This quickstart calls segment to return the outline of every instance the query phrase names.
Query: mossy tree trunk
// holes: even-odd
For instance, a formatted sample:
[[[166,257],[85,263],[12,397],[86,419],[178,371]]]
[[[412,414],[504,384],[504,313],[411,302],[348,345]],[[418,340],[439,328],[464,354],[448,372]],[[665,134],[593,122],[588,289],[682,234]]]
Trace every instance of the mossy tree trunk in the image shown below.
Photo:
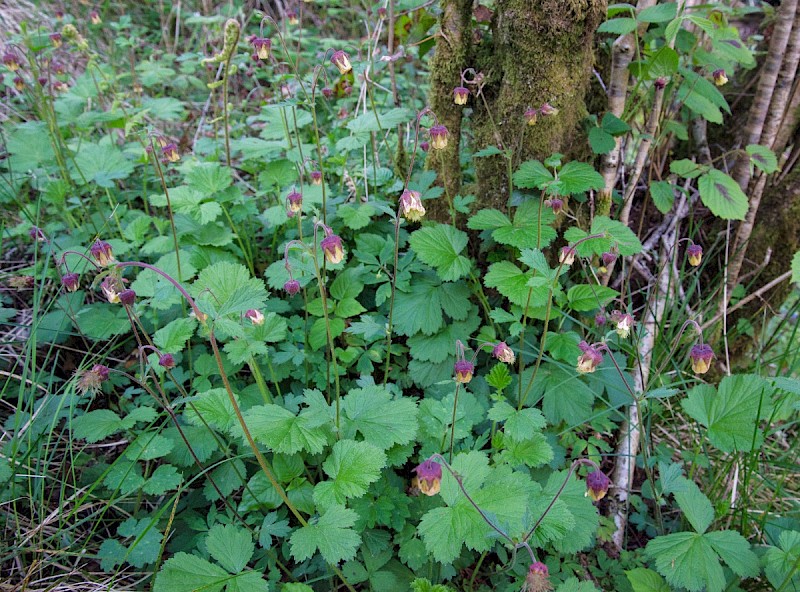
[[[594,31],[605,14],[607,0],[498,0],[491,24],[478,42],[474,42],[473,21],[467,10],[471,3],[463,0],[443,0],[442,35],[437,42],[436,57],[432,64],[431,105],[455,136],[461,125],[461,113],[453,103],[452,89],[459,84],[461,69],[471,67],[483,75],[482,97],[471,96],[473,147],[476,151],[492,145],[513,149],[514,164],[530,158],[544,158],[553,152],[572,153],[584,145],[579,121],[586,115],[584,96],[591,78]],[[508,163],[502,155],[476,159],[478,205],[504,208],[509,196]],[[451,180],[458,163],[458,152],[456,147],[433,162],[448,192],[459,186]],[[524,116],[526,109],[541,107],[545,102],[558,109],[558,114],[539,118],[535,125],[527,127]],[[447,26],[458,22],[458,35],[454,36]],[[460,20],[448,17],[458,13]]]

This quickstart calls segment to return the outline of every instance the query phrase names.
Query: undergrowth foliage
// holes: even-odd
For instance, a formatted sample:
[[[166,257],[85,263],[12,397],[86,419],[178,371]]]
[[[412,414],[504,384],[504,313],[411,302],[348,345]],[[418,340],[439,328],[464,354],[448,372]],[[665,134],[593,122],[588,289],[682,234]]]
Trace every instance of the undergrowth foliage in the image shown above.
[[[751,479],[760,449],[795,424],[800,388],[794,379],[759,372],[731,374],[701,317],[710,309],[700,272],[721,247],[686,237],[670,247],[666,263],[691,281],[689,292],[677,297],[608,280],[616,266],[625,275],[651,253],[630,226],[593,208],[605,181],[594,165],[557,154],[508,166],[512,196],[504,209],[477,208],[475,195],[445,196],[426,155],[456,142],[410,81],[401,107],[392,103],[389,66],[397,56],[380,57],[387,13],[369,14],[366,37],[353,45],[323,36],[307,7],[279,22],[259,13],[219,18],[192,16],[185,23],[194,41],[210,33],[208,53],[138,52],[147,31],[130,18],[103,14],[54,16],[45,27],[24,29],[4,54],[4,85],[16,117],[4,125],[2,204],[19,215],[3,220],[4,236],[31,256],[18,281],[33,319],[29,337],[5,384],[0,496],[4,511],[3,575],[17,581],[65,577],[62,561],[111,585],[172,591],[451,590],[686,590],[717,592],[758,580],[784,591],[799,587],[800,523],[781,505],[754,517],[731,503],[708,459]],[[718,123],[729,106],[719,87],[755,60],[736,32],[710,14],[681,14],[675,2],[638,12],[617,4],[599,31],[625,35],[643,24],[654,26],[636,68],[641,104],[668,103],[660,131],[684,141],[692,118]],[[749,199],[721,165],[674,158],[669,179],[647,180],[652,203],[664,215],[690,202],[724,220],[743,219]],[[645,429],[637,482],[629,485],[630,550],[612,551],[613,435],[632,405]],[[589,145],[598,158],[635,134],[632,119],[607,114],[587,120]],[[424,7],[404,12],[397,25],[413,61],[424,57],[432,13]],[[660,297],[682,310],[684,296],[692,316],[680,311],[663,323],[653,352],[639,347],[649,329],[642,324]],[[690,419],[691,436],[655,441],[652,426],[681,412]],[[466,108],[481,96],[474,70],[454,81],[453,102]],[[559,114],[547,103],[519,114],[520,133]],[[770,149],[746,146],[755,168],[771,174],[779,165]],[[512,149],[490,145],[471,155],[517,162]],[[638,387],[633,372],[644,356],[655,361],[650,380]],[[433,200],[445,200],[448,223],[427,218]],[[3,296],[2,319],[8,321],[20,305]],[[711,52],[697,45],[701,32],[712,40]]]

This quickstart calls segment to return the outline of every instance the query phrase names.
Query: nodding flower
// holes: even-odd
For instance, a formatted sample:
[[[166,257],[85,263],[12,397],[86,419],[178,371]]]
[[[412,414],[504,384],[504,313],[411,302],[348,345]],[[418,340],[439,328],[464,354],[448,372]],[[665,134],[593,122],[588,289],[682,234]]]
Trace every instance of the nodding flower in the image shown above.
[[[583,353],[577,358],[577,371],[581,373],[591,373],[595,371],[598,366],[602,363],[603,357],[599,350],[585,341],[581,341],[578,346]]]
[[[425,215],[426,211],[421,201],[421,196],[420,192],[406,189],[402,193],[399,200],[401,214],[409,221],[416,222],[422,219]]]
[[[265,61],[269,59],[271,48],[271,41],[269,38],[253,37],[251,40],[256,56],[261,60]]]
[[[602,472],[598,470],[595,470],[587,475],[586,482],[587,488],[586,495],[595,501],[598,501],[605,497],[611,483],[610,479]]]
[[[538,117],[538,111],[532,108],[528,108],[525,112],[524,115],[527,125],[532,126],[536,124]]]
[[[303,202],[302,194],[296,191],[297,190],[292,190],[287,196],[288,209],[292,213],[297,213],[301,211]]]
[[[49,34],[49,37],[52,43],[55,48],[59,48],[62,46],[63,42],[61,33],[57,32],[56,32]]]
[[[433,149],[438,150],[446,148],[448,144],[448,137],[449,133],[447,129],[444,125],[434,125],[429,129],[430,141],[430,145]]]
[[[698,344],[693,346],[690,352],[691,363],[693,372],[698,375],[705,374],[709,370],[712,360],[716,357],[711,347],[707,344]]]
[[[697,244],[693,243],[688,246],[686,251],[688,260],[691,266],[696,267],[700,265],[702,261],[703,253],[703,247]]]
[[[121,302],[120,298],[119,281],[112,276],[107,276],[103,281],[100,286],[103,293],[108,302],[112,304],[116,304]]]
[[[470,92],[468,89],[462,86],[454,88],[453,92],[454,100],[455,105],[466,105]]]
[[[181,157],[176,144],[174,143],[168,143],[162,146],[162,154],[166,160],[173,163],[179,161]]]
[[[25,82],[23,78],[19,76],[15,76],[17,77],[14,77],[13,82],[14,86],[17,91],[22,91],[25,87]]]
[[[466,384],[470,382],[473,376],[475,367],[473,363],[464,359],[462,359],[455,362],[454,366],[455,378],[456,382]]]
[[[79,274],[75,273],[67,273],[62,276],[61,281],[62,286],[69,292],[76,292],[80,285],[80,278]]]
[[[330,229],[326,227],[326,235],[319,244],[323,250],[326,260],[331,264],[336,264],[341,262],[344,257],[344,253],[341,238],[330,231]]]
[[[552,208],[553,214],[558,214],[564,208],[564,203],[562,199],[558,198],[552,198],[545,200],[544,205]]]
[[[511,349],[505,342],[501,341],[493,347],[492,352],[493,357],[502,362],[508,364],[513,364],[515,360],[515,354]]]
[[[539,109],[539,113],[544,116],[553,116],[558,114],[559,110],[548,103],[544,103]]]
[[[729,79],[728,78],[724,69],[717,69],[712,73],[712,77],[714,82],[716,86],[721,86],[727,83]]]
[[[432,460],[428,459],[414,469],[417,475],[417,480],[420,492],[428,496],[432,496],[437,494],[440,490],[440,485],[442,477],[442,468],[440,464]]]
[[[341,75],[345,75],[352,70],[352,66],[348,54],[342,50],[337,50],[333,52],[331,59],[331,63],[337,67]]]
[[[97,239],[90,249],[90,252],[93,257],[100,266],[107,266],[115,262],[112,247],[107,242]]]
[[[299,19],[296,11],[292,10],[288,10],[286,13],[286,17],[289,25],[294,26],[299,25]]]
[[[253,325],[260,326],[264,324],[265,320],[265,316],[258,310],[250,309],[246,311],[244,316],[249,319]]]
[[[293,296],[300,292],[301,288],[299,281],[295,279],[291,279],[284,283],[283,289],[291,296]]]
[[[318,170],[314,170],[310,172],[310,176],[312,184],[318,186],[322,184],[322,172]]]
[[[574,247],[569,246],[565,246],[560,250],[559,257],[559,263],[566,266],[570,266],[574,263],[575,257],[577,253]]]
[[[89,18],[92,25],[97,25],[102,24],[102,20],[97,10],[92,10],[90,13]]]
[[[611,322],[616,324],[616,332],[620,337],[624,339],[628,337],[633,326],[634,322],[632,315],[615,310],[610,314]]]
[[[3,54],[3,63],[11,72],[15,72],[20,69],[20,64],[18,59],[17,54],[12,51],[8,51]]]

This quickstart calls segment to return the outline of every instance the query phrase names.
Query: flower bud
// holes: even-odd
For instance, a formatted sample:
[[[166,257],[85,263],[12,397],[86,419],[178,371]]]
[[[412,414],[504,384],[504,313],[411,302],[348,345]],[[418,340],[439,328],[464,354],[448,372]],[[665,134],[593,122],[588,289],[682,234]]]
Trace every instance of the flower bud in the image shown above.
[[[334,234],[330,234],[321,241],[320,245],[323,249],[326,260],[331,264],[336,264],[342,261],[344,255],[341,238]]]
[[[598,312],[595,317],[595,325],[599,327],[601,327],[605,325],[607,321],[607,319],[606,315],[602,312]]]
[[[689,262],[691,266],[696,267],[700,265],[702,261],[703,251],[702,246],[692,243],[687,248],[687,257]]]
[[[624,339],[628,337],[634,322],[632,315],[616,310],[611,312],[611,322],[616,324],[616,332],[620,337]]]
[[[62,287],[69,292],[76,292],[80,285],[80,278],[79,274],[75,273],[67,273],[62,276],[61,281]]]
[[[293,213],[297,213],[301,211],[303,202],[302,194],[294,190],[287,195],[287,199],[288,207],[289,211]]]
[[[513,364],[515,360],[515,354],[511,349],[506,343],[501,341],[493,347],[492,354],[495,358],[501,362],[508,364]]]
[[[97,239],[90,249],[91,254],[100,266],[106,266],[115,262],[113,254],[112,247],[107,242]]]
[[[429,131],[431,147],[436,150],[444,149],[448,144],[448,129],[443,125],[436,125],[431,127]]]
[[[429,142],[422,140],[419,145],[420,149],[424,152],[428,152],[430,148],[430,146]]]
[[[92,10],[90,13],[89,18],[92,25],[98,25],[102,24],[102,20],[97,10]]]
[[[403,216],[409,221],[416,222],[423,218],[426,212],[420,198],[421,196],[420,192],[406,189],[402,193],[399,201],[400,203],[400,210]]]
[[[668,81],[666,77],[659,77],[653,82],[654,86],[657,90],[661,90],[664,89]]]
[[[323,87],[321,91],[323,95],[326,99],[330,99],[333,95],[333,92],[331,88],[327,87]]]
[[[299,281],[294,279],[291,279],[284,283],[283,289],[291,296],[297,295],[301,289]]]
[[[299,19],[296,11],[292,10],[288,10],[286,13],[287,20],[289,25],[294,26],[298,25],[299,23]]]
[[[593,373],[603,360],[602,354],[594,346],[590,345],[585,341],[581,341],[578,346],[583,353],[578,358],[577,371],[581,373]]]
[[[532,108],[528,108],[525,112],[524,115],[527,125],[532,126],[536,124],[538,116],[538,111]]]
[[[135,303],[136,295],[135,291],[131,289],[125,289],[120,292],[118,296],[119,300],[122,304],[126,306],[130,306]]]
[[[347,53],[341,50],[336,50],[332,55],[331,59],[331,63],[337,67],[341,75],[345,75],[352,70],[352,66],[350,62],[349,57]]]
[[[693,346],[690,352],[691,363],[693,372],[699,375],[704,374],[709,370],[711,362],[714,359],[715,355],[711,347],[707,344],[698,344]]]
[[[717,69],[712,73],[712,77],[714,82],[716,86],[720,86],[724,85],[728,82],[728,78],[724,69]]]
[[[614,263],[616,259],[616,254],[609,252],[604,252],[601,256],[602,261],[604,266],[608,266]]]
[[[63,42],[61,33],[57,32],[56,32],[49,34],[49,37],[52,43],[55,48],[59,48],[62,46]]]
[[[561,250],[559,256],[559,264],[566,266],[571,266],[574,262],[576,254],[575,248],[570,246],[564,246]]]
[[[456,382],[464,384],[469,383],[472,378],[474,370],[474,364],[466,360],[462,359],[457,361],[454,365],[455,378]]]
[[[470,93],[468,89],[462,86],[454,88],[453,92],[454,98],[454,103],[457,105],[465,105],[467,102]]]
[[[318,170],[313,170],[315,171],[311,171],[310,176],[312,184],[318,186],[322,184],[322,172]]]
[[[551,207],[554,214],[558,214],[563,208],[564,204],[563,200],[559,198],[552,198],[545,200],[544,205]]]
[[[264,324],[265,320],[264,314],[257,310],[253,309],[248,309],[244,316],[251,321],[253,325],[260,326]]]
[[[553,116],[558,114],[559,110],[548,103],[544,103],[539,109],[539,113],[544,116]]]
[[[269,59],[271,48],[271,40],[268,38],[255,37],[251,39],[251,43],[254,48],[255,54],[257,58],[264,61]]]
[[[29,234],[30,238],[38,242],[47,242],[47,239],[43,231],[38,227],[34,226],[30,229]]]
[[[166,160],[173,163],[179,161],[181,157],[176,144],[174,143],[166,143],[162,148],[162,154]]]
[[[22,91],[25,87],[25,83],[23,78],[18,76],[14,77],[13,82],[14,86],[17,91]]]
[[[158,364],[162,367],[166,369],[173,369],[176,365],[174,358],[171,353],[165,353],[159,357]]]
[[[440,464],[429,459],[425,461],[414,469],[417,475],[417,479],[420,491],[427,496],[432,496],[437,494],[440,490],[440,486],[442,475],[442,468]]]
[[[586,495],[594,501],[598,501],[605,497],[611,483],[610,479],[602,472],[598,470],[595,470],[587,475],[586,482],[587,488]]]

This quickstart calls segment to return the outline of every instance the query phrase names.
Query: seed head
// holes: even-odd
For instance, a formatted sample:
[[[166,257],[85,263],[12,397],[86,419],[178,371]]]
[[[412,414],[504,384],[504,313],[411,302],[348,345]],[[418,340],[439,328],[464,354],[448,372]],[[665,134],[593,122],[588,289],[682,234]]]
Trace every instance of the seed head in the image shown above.
[[[102,385],[109,377],[109,368],[101,364],[96,364],[89,370],[80,371],[76,385],[78,392],[82,394],[96,394],[100,389]]]
[[[523,592],[548,592],[554,589],[549,578],[549,571],[547,567],[544,563],[538,561],[530,565],[528,574],[526,575],[525,582],[522,589]]]

